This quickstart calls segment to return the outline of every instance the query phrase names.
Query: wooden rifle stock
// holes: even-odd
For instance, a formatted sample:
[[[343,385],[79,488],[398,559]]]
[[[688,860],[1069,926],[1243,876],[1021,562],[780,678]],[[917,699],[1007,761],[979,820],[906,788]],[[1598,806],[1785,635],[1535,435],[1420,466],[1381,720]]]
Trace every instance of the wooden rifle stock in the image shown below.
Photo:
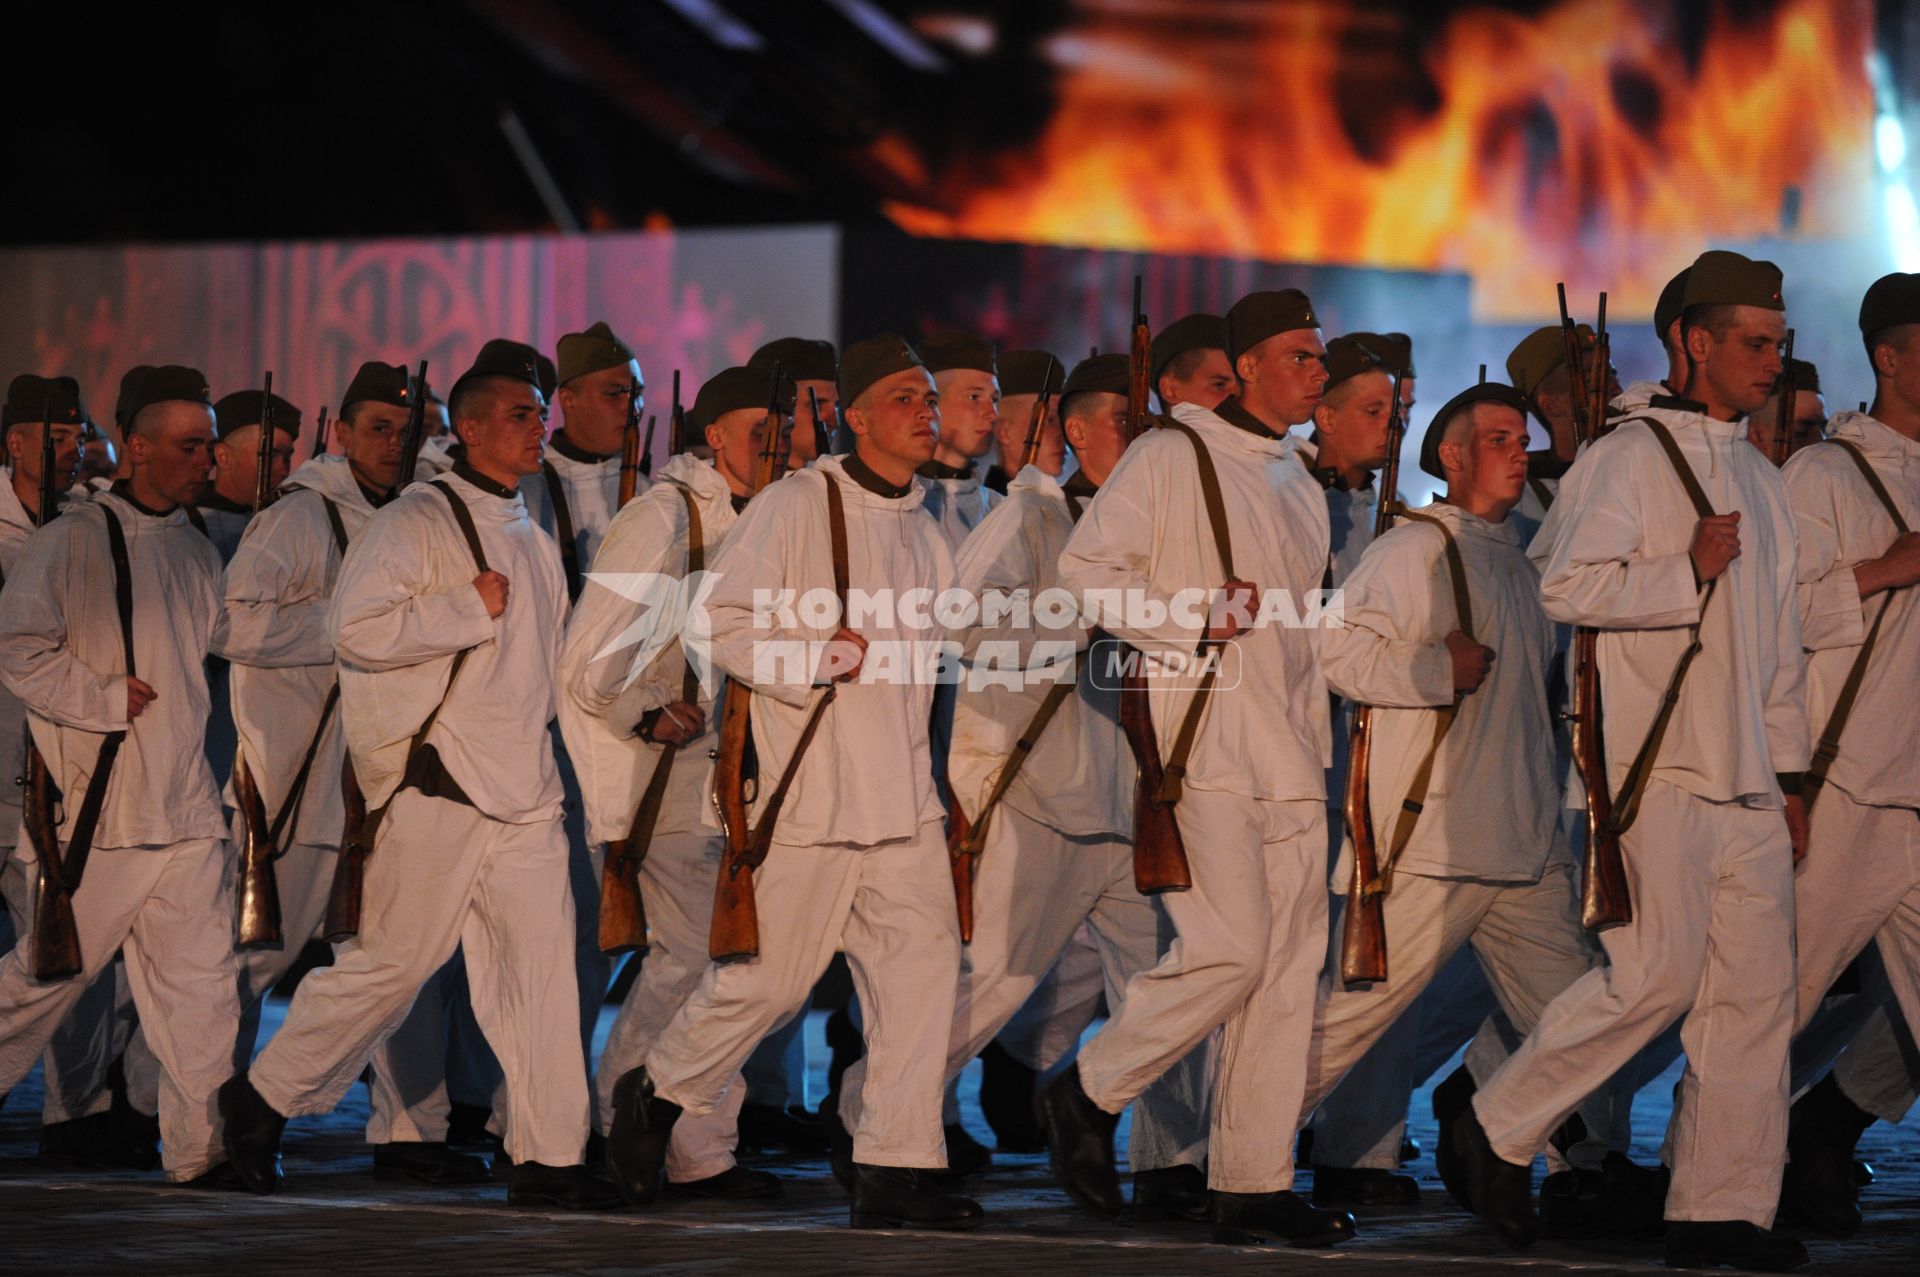
[[[667,744],[639,804],[628,836],[608,842],[602,876],[598,931],[600,948],[609,956],[648,948],[648,926],[639,880],[640,868],[660,815],[677,749]]]
[[[717,962],[757,956],[759,949],[759,932],[753,878],[760,833],[770,845],[774,812],[763,813],[760,830],[749,830],[749,798],[746,792],[751,742],[751,686],[729,676],[726,682],[714,777],[714,799],[725,840],[710,931],[710,957]],[[775,480],[779,448],[782,369],[776,362],[772,370],[772,384],[764,428],[765,435],[750,495],[755,495]]]
[[[1355,710],[1349,733],[1347,775],[1342,808],[1353,850],[1353,875],[1342,918],[1340,977],[1346,985],[1379,982],[1388,979],[1388,944],[1384,919],[1385,882],[1370,811],[1370,774],[1372,705],[1361,705]],[[1392,379],[1387,456],[1376,482],[1378,496],[1373,535],[1376,540],[1390,527],[1396,508],[1397,477],[1405,429],[1402,395],[1403,370],[1395,369]]]
[[[622,453],[617,492],[617,508],[624,508],[637,492],[637,482],[641,469],[642,444],[636,405],[640,391],[639,384],[636,379],[631,385],[629,404],[622,437]]]
[[[1175,816],[1175,804],[1160,799],[1166,781],[1165,766],[1152,720],[1142,654],[1098,631],[1089,646],[1089,660],[1098,652],[1109,661],[1109,678],[1117,665],[1122,675],[1117,718],[1136,763],[1133,827],[1135,888],[1144,895],[1192,888],[1191,869]],[[1151,426],[1148,404],[1151,336],[1141,302],[1141,279],[1135,276],[1134,313],[1129,352],[1129,442]]]
[[[50,771],[33,738],[30,726],[22,724],[26,735],[26,769],[23,781],[23,823],[40,868],[34,906],[32,943],[29,955],[34,976],[41,981],[67,978],[80,973],[84,965],[72,906],[72,893],[78,884],[67,881],[58,834],[57,810],[59,795]],[[51,427],[51,402],[44,404],[36,527],[44,527],[57,511],[58,481],[55,475],[57,450]]]
[[[1039,453],[1047,404],[1054,375],[1059,366],[1057,359],[1049,354],[1049,361],[1044,371],[1040,391],[1031,410],[1028,430],[1024,442],[1020,469],[1034,464]]]
[[[330,943],[339,943],[356,937],[360,930],[366,866],[370,850],[363,833],[367,820],[366,804],[349,756],[343,764],[342,783],[344,810],[343,833],[325,916],[323,938]]]
[[[262,794],[252,774],[243,743],[237,747],[232,779],[237,816],[240,823],[240,850],[235,898],[236,916],[236,949],[243,952],[282,945],[282,917],[274,863],[277,856]],[[252,514],[256,518],[271,500],[271,471],[275,434],[271,370],[265,373]]]
[[[1597,647],[1598,630],[1577,626],[1572,641],[1571,703],[1566,714],[1571,734],[1573,762],[1587,796],[1585,847],[1582,854],[1581,922],[1593,931],[1629,922],[1633,916],[1619,832],[1614,826],[1612,789],[1607,774]],[[1601,294],[1594,341],[1595,367],[1589,379],[1577,330],[1567,311],[1564,284],[1559,286],[1562,331],[1570,377],[1576,439],[1581,444],[1590,443],[1604,433],[1609,345],[1605,324],[1605,293]]]

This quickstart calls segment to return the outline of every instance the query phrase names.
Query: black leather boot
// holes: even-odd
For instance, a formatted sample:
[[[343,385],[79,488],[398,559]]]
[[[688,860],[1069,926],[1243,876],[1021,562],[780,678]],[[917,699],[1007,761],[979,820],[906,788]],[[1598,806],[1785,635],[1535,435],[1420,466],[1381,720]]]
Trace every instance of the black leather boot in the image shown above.
[[[614,1185],[593,1175],[584,1165],[557,1167],[535,1162],[515,1163],[509,1173],[507,1205],[557,1208],[565,1210],[602,1211],[618,1209],[622,1204],[623,1196]]]
[[[1311,1169],[1313,1174],[1312,1200],[1317,1206],[1346,1208],[1403,1206],[1417,1204],[1420,1198],[1417,1181],[1410,1176],[1378,1168],[1355,1168],[1314,1165]]]
[[[817,1118],[797,1115],[793,1110],[777,1106],[747,1103],[743,1105],[738,1118],[739,1146],[758,1151],[780,1149],[792,1154],[818,1154],[828,1150],[828,1136]]]
[[[769,1171],[748,1168],[735,1165],[717,1174],[696,1180],[666,1183],[667,1195],[696,1197],[725,1201],[763,1200],[783,1196],[784,1188],[780,1177]]]
[[[1190,1164],[1178,1164],[1167,1167],[1133,1172],[1132,1216],[1135,1220],[1166,1219],[1201,1220],[1210,1217],[1212,1205],[1204,1171]]]
[[[1461,1113],[1469,1110],[1476,1086],[1465,1066],[1458,1068],[1433,1090],[1431,1098],[1432,1109],[1438,1128],[1435,1155],[1436,1169],[1448,1193],[1459,1206],[1469,1211],[1474,1209],[1463,1151],[1453,1141],[1454,1124]]]
[[[1477,1213],[1509,1244],[1519,1250],[1529,1249],[1538,1237],[1538,1220],[1533,1209],[1530,1166],[1507,1162],[1495,1153],[1476,1114],[1470,1106],[1454,1120],[1453,1138],[1464,1159],[1470,1191]]]
[[[1542,1236],[1559,1239],[1613,1236],[1653,1239],[1663,1235],[1667,1178],[1663,1171],[1639,1167],[1617,1152],[1608,1152],[1603,1169],[1574,1168],[1549,1175],[1541,1186],[1538,1206]]]
[[[1831,1072],[1792,1105],[1789,1122],[1789,1159],[1784,1178],[1784,1197],[1813,1227],[1832,1236],[1845,1237],[1857,1231],[1862,1221],[1854,1179],[1854,1149],[1860,1136],[1876,1118],[1860,1109],[1841,1090]]]
[[[229,1162],[249,1191],[262,1195],[274,1193],[281,1186],[280,1145],[287,1119],[272,1108],[253,1087],[246,1072],[242,1071],[228,1080],[217,1092],[217,1106],[222,1125],[222,1143]]]
[[[1685,1268],[1727,1267],[1762,1272],[1788,1272],[1805,1266],[1811,1259],[1804,1245],[1797,1240],[1776,1234],[1745,1221],[1668,1221],[1664,1262],[1670,1267]]]
[[[605,1162],[614,1186],[628,1206],[648,1205],[660,1193],[671,1130],[681,1113],[680,1106],[655,1096],[643,1066],[623,1074],[613,1088],[612,1117],[605,1148]]]
[[[980,1104],[983,1115],[994,1135],[998,1151],[1031,1155],[1043,1151],[1044,1143],[1039,1126],[1034,1116],[1033,1102],[1038,1073],[1014,1058],[996,1042],[991,1042],[980,1054],[982,1069]]]
[[[843,1190],[851,1192],[853,1185],[853,1135],[839,1114],[839,1092],[833,1091],[826,1096],[819,1109],[820,1120],[828,1141],[829,1166],[833,1176]]]
[[[1115,1165],[1113,1142],[1118,1117],[1099,1108],[1083,1090],[1077,1063],[1046,1086],[1035,1099],[1036,1115],[1048,1143],[1050,1168],[1068,1194],[1088,1210],[1106,1217],[1116,1216],[1125,1205]]]
[[[373,1145],[374,1178],[385,1181],[408,1181],[439,1186],[450,1186],[480,1183],[492,1180],[491,1168],[486,1159],[454,1151],[443,1141],[422,1142],[394,1141]]]
[[[1213,1242],[1238,1246],[1276,1240],[1295,1247],[1331,1246],[1351,1239],[1356,1233],[1356,1223],[1350,1212],[1318,1209],[1290,1190],[1259,1193],[1212,1192]]]
[[[93,1171],[119,1169],[120,1163],[115,1154],[111,1114],[100,1113],[41,1126],[36,1162],[42,1168],[66,1171]]]
[[[956,1123],[944,1126],[943,1131],[948,1166],[940,1173],[949,1178],[957,1178],[975,1174],[991,1169],[993,1164],[992,1153],[961,1125]]]
[[[978,1203],[969,1197],[944,1191],[927,1170],[855,1163],[853,1167],[850,1214],[850,1227],[861,1229],[897,1227],[954,1230],[972,1229],[982,1222],[983,1212]]]

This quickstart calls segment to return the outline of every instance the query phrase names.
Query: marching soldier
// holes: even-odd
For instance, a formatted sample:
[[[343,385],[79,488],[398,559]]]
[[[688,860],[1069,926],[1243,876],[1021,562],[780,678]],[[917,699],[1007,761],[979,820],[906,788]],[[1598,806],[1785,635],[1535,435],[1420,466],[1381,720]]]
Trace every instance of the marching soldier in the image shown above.
[[[1155,965],[1160,949],[1157,913],[1134,887],[1131,839],[1133,764],[1118,724],[1118,686],[1079,671],[1088,632],[1047,628],[1030,610],[1025,619],[983,623],[966,630],[950,767],[957,799],[970,820],[989,820],[974,886],[976,927],[962,960],[960,996],[945,1061],[948,1079],[955,1078],[1027,1002],[1088,921],[1112,1006],[1119,1006],[1128,978]],[[1128,447],[1127,356],[1111,353],[1083,361],[1063,381],[1062,422],[1080,467],[1064,485],[1034,465],[1017,474],[1006,497],[968,540],[957,567],[958,587],[972,597],[1034,600],[1059,585],[1057,562],[1077,519]],[[1204,1080],[1168,1075],[1168,1085],[1149,1089],[1133,1126],[1134,1209],[1180,1215],[1204,1207]],[[867,1073],[863,1062],[847,1070],[839,1108],[842,1121],[858,1125]],[[989,813],[982,815],[1017,739],[1032,738],[1034,749]],[[1050,697],[1059,698],[1037,737],[1030,725]]]
[[[1556,324],[1536,329],[1513,348],[1505,364],[1512,386],[1528,401],[1531,413],[1548,432],[1548,447],[1529,454],[1528,481],[1513,512],[1529,532],[1537,531],[1558,492],[1560,480],[1576,457],[1574,386],[1567,363],[1565,331]],[[1575,327],[1582,354],[1596,345],[1594,331],[1584,324]],[[1592,360],[1587,359],[1585,372],[1592,376]]]
[[[1311,1110],[1409,1008],[1418,1025],[1417,998],[1469,943],[1512,1022],[1525,1032],[1551,999],[1598,962],[1597,953],[1578,923],[1569,850],[1558,832],[1559,796],[1545,676],[1554,658],[1555,628],[1539,605],[1539,574],[1523,554],[1520,528],[1508,520],[1526,479],[1526,399],[1510,386],[1487,382],[1460,393],[1435,415],[1422,442],[1421,468],[1447,484],[1445,495],[1372,544],[1346,583],[1345,623],[1330,633],[1321,653],[1330,685],[1356,701],[1375,706],[1368,795],[1381,854],[1390,978],[1380,986],[1336,986],[1317,1012],[1304,1106]],[[1602,1102],[1581,1108],[1591,1134],[1604,1137],[1610,1109]],[[1335,881],[1352,880],[1350,844]],[[1315,1165],[1317,1202],[1327,1168]]]
[[[143,372],[127,399],[132,476],[92,502],[78,503],[28,540],[0,597],[0,677],[27,708],[35,740],[66,800],[55,834],[69,876],[86,870],[72,896],[80,972],[66,979],[35,980],[30,967],[31,935],[0,964],[0,1092],[19,1083],[74,1005],[117,954],[123,954],[133,997],[161,1070],[157,1105],[167,1179],[179,1183],[202,1180],[222,1162],[211,1097],[227,1076],[238,1015],[229,860],[218,792],[201,748],[208,706],[204,660],[219,621],[219,560],[211,545],[188,525],[182,506],[204,485],[213,460],[214,414],[202,374],[168,365]]]
[[[1800,628],[1794,601],[1794,530],[1780,476],[1744,442],[1741,418],[1763,404],[1779,371],[1784,322],[1779,269],[1715,250],[1689,268],[1679,326],[1690,372],[1682,397],[1657,396],[1576,460],[1530,553],[1541,568],[1544,605],[1555,620],[1598,627],[1604,735],[1634,917],[1601,936],[1609,959],[1553,1001],[1523,1046],[1482,1086],[1448,1133],[1465,1161],[1473,1207],[1512,1245],[1529,1246],[1536,1232],[1527,1165],[1565,1115],[1682,1016],[1688,1061],[1671,1127],[1673,1178],[1666,1205],[1668,1263],[1778,1268],[1806,1262],[1800,1243],[1770,1233],[1786,1145],[1787,1049],[1793,1019],[1793,856],[1806,831],[1799,786],[1809,755]],[[1684,657],[1697,635],[1701,660]]]
[[[978,463],[993,447],[1000,423],[1000,392],[992,344],[974,335],[950,332],[931,336],[915,348],[934,379],[939,398],[940,426],[934,456],[917,470],[924,489],[924,508],[940,527],[956,556],[966,538],[988,513],[999,495],[984,486]]]
[[[1329,741],[1328,700],[1309,633],[1266,616],[1262,597],[1283,594],[1297,608],[1319,588],[1329,552],[1324,500],[1286,431],[1311,416],[1326,380],[1317,316],[1303,293],[1252,293],[1228,313],[1229,349],[1242,392],[1210,411],[1183,404],[1172,415],[1179,428],[1157,430],[1136,442],[1083,514],[1059,562],[1063,586],[1096,602],[1095,623],[1149,656],[1178,660],[1186,669],[1150,679],[1153,722],[1166,770],[1185,779],[1175,811],[1193,885],[1160,897],[1179,937],[1157,966],[1130,979],[1123,1005],[1040,1098],[1054,1169],[1077,1202],[1108,1215],[1122,1206],[1111,1144],[1119,1111],[1223,1023],[1222,1061],[1214,1089],[1208,1171],[1216,1241],[1278,1239],[1304,1245],[1338,1243],[1355,1232],[1351,1215],[1315,1209],[1292,1193],[1291,1149],[1282,1132],[1297,1127],[1312,1012],[1326,934],[1324,764]],[[1201,678],[1192,656],[1217,649],[1234,692],[1196,702]],[[1222,596],[1208,613],[1192,603],[1217,589]]]
[[[1041,442],[1036,464],[1047,474],[1057,478],[1064,466],[1065,444],[1059,415],[1058,392],[1066,369],[1047,352],[1038,350],[1018,350],[1000,353],[994,362],[999,386],[998,423],[994,431],[995,461],[987,470],[982,482],[996,496],[1005,496],[1010,481],[1023,459],[1028,426],[1035,400],[1042,394],[1043,385],[1051,398],[1043,420]]]
[[[729,368],[703,384],[687,417],[688,426],[703,433],[715,456],[711,464],[687,452],[668,459],[654,486],[618,514],[597,557],[596,576],[569,625],[560,661],[560,723],[581,778],[590,838],[602,858],[608,843],[637,837],[645,851],[638,870],[650,941],[638,980],[619,1009],[596,1073],[596,1123],[604,1133],[611,1113],[615,1081],[639,1065],[706,970],[714,894],[724,843],[711,812],[712,752],[719,742],[711,681],[691,701],[683,697],[688,662],[679,642],[684,609],[657,593],[618,588],[645,576],[681,582],[694,567],[717,558],[750,494],[765,431],[769,370]],[[735,1165],[736,1119],[746,1088],[736,1079],[711,1114],[686,1116],[675,1124],[666,1162],[667,1183],[694,1195],[734,1200],[778,1196],[778,1177]],[[633,830],[637,809],[669,745],[667,792],[651,830]],[[615,1183],[630,1204],[645,1204],[651,1193],[615,1167]]]
[[[953,891],[928,738],[933,673],[916,647],[939,633],[915,628],[902,596],[919,589],[935,597],[952,582],[952,560],[937,527],[923,515],[915,471],[933,455],[938,417],[934,380],[902,338],[888,334],[849,346],[840,364],[840,399],[857,448],[845,457],[826,457],[760,495],[745,511],[714,566],[718,583],[706,604],[713,661],[751,690],[761,809],[791,781],[768,854],[752,875],[758,910],[757,958],[707,966],[688,1001],[654,1040],[642,1065],[615,1081],[607,1160],[646,1194],[658,1185],[678,1119],[713,1113],[754,1044],[800,1008],[838,944],[844,946],[863,1008],[872,1087],[854,1132],[851,1221],[856,1226],[972,1227],[982,1218],[976,1202],[937,1189],[927,1173],[944,1165],[940,1096],[960,958]],[[809,603],[838,595],[885,593],[899,606],[833,619]],[[793,590],[805,606],[769,617],[754,600]],[[806,721],[818,729],[795,763]]]
[[[1800,450],[1783,470],[1799,538],[1799,614],[1808,655],[1807,700],[1815,752],[1808,853],[1796,880],[1797,1026],[1805,1027],[1841,970],[1876,939],[1897,1004],[1909,1025],[1920,1021],[1920,798],[1910,763],[1920,743],[1920,718],[1913,706],[1912,654],[1920,650],[1920,625],[1910,589],[1920,575],[1920,456],[1920,275],[1892,274],[1876,282],[1865,295],[1858,320],[1877,382],[1870,413],[1842,412],[1832,420],[1831,444]],[[1851,1180],[1854,1142],[1873,1118],[1828,1076],[1793,1106],[1786,1193],[1822,1229],[1845,1236],[1861,1221]],[[1795,383],[1802,404],[1815,394]]]
[[[288,478],[281,498],[259,516],[229,562],[225,582],[225,632],[216,650],[231,662],[233,714],[274,835],[276,884],[282,912],[282,945],[246,953],[242,1021],[234,1054],[236,1071],[253,1058],[264,998],[294,964],[304,944],[320,935],[346,824],[342,785],[346,749],[338,712],[334,647],[325,619],[347,548],[396,488],[413,391],[405,368],[372,361],[360,366],[344,394],[334,433],[340,452],[310,459]],[[367,1129],[376,1177],[451,1184],[486,1180],[487,1163],[446,1148],[447,1095],[438,1078],[444,1067],[445,1014],[438,998],[418,998],[408,1018],[420,1020],[428,1049],[406,1051],[417,1035],[400,1030],[374,1053],[369,1084],[372,1111]]]
[[[777,363],[785,377],[793,383],[796,394],[791,435],[788,441],[787,464],[789,470],[804,469],[821,454],[817,445],[822,436],[831,440],[838,411],[838,393],[836,384],[837,354],[832,343],[822,340],[789,337],[774,340],[757,349],[747,362],[749,368],[770,370]],[[816,430],[815,405],[820,413]]]
[[[379,1043],[401,1023],[421,986],[460,946],[465,954],[477,1015],[507,1076],[508,1202],[590,1210],[616,1206],[619,1197],[581,1165],[587,1130],[586,1071],[580,1052],[566,845],[560,824],[560,788],[546,726],[553,713],[553,670],[566,610],[564,578],[553,542],[531,523],[513,483],[538,472],[544,434],[535,352],[516,343],[493,342],[453,386],[448,403],[467,455],[447,479],[411,488],[372,517],[345,557],[327,615],[340,666],[342,720],[356,775],[373,813],[361,932],[336,950],[336,962],[303,980],[285,1024],[247,1072],[236,1076],[219,1094],[227,1152],[248,1189],[267,1194],[279,1187],[279,1141],[288,1117],[325,1112],[337,1104]]]
[[[263,430],[264,409],[262,392],[256,389],[229,393],[214,405],[219,436],[214,448],[215,471],[212,482],[194,504],[223,563],[229,563],[253,515],[253,497]],[[301,413],[294,405],[276,394],[273,398],[274,432],[271,448],[269,492],[277,491],[288,475],[300,429]]]
[[[559,543],[570,599],[578,600],[597,549],[616,511],[623,437],[629,410],[644,413],[644,399],[631,403],[635,394],[644,392],[642,373],[633,352],[601,320],[582,333],[571,333],[560,338],[556,371],[562,423],[548,439],[548,451],[537,472],[519,483],[531,519]]]

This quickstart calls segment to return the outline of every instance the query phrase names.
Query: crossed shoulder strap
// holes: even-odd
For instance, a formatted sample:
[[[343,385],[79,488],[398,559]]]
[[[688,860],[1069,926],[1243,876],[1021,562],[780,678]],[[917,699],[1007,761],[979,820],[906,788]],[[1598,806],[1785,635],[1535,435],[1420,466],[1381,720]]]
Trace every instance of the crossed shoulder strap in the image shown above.
[[[1225,581],[1235,580],[1231,537],[1217,471],[1208,448],[1197,432],[1183,423],[1168,418],[1166,426],[1180,431],[1193,446],[1202,498]],[[1219,661],[1211,661],[1207,665],[1182,718],[1173,746],[1165,762],[1158,799],[1162,803],[1177,802],[1183,791],[1183,777],[1196,738],[1200,719],[1218,673]]]

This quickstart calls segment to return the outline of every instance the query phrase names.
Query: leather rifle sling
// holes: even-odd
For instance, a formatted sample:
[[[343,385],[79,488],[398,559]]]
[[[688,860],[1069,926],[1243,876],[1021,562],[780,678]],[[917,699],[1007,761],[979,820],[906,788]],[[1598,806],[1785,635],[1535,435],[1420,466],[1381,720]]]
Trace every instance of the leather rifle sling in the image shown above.
[[[823,716],[836,697],[839,684],[830,682],[812,710],[753,831],[747,849],[734,863],[735,867],[756,868],[763,863],[770,849],[773,832],[784,801]],[[841,615],[844,621],[849,585],[849,548],[843,498],[837,481],[831,474],[823,474],[826,490],[833,578]]]
[[[1412,778],[1394,825],[1386,852],[1374,882],[1366,890],[1384,895],[1390,890],[1392,872],[1398,858],[1408,844],[1423,810],[1438,753],[1451,728],[1457,720],[1462,698],[1456,691],[1454,703],[1437,709],[1432,739]],[[1398,512],[1402,517],[1430,525],[1440,532],[1460,629],[1470,641],[1475,641],[1471,603],[1464,560],[1453,533],[1441,520],[1429,515],[1401,508]]]
[[[1194,447],[1199,485],[1225,582],[1235,579],[1230,532],[1217,473],[1208,450],[1198,434],[1185,424],[1169,419],[1167,425],[1184,435]],[[1219,661],[1213,661],[1205,669],[1183,716],[1170,753],[1165,762],[1160,790],[1156,797],[1160,803],[1177,803],[1182,793],[1182,780],[1209,694],[1218,675]],[[1203,639],[1196,655],[1214,645]]]
[[[1700,605],[1700,620],[1689,627],[1689,643],[1678,659],[1654,719],[1615,798],[1610,820],[1611,832],[1624,835],[1637,817],[1639,804],[1693,660],[1702,649],[1700,632],[1720,576],[1708,581]],[[1716,517],[1716,512],[1665,424],[1650,417],[1635,417],[1622,422],[1622,426],[1637,420],[1647,425],[1667,457],[1699,518]]]
[[[275,849],[273,858],[277,860],[285,855],[289,845],[284,836],[296,825],[298,811],[302,803],[310,773],[339,697],[339,687],[337,679],[326,695],[317,723],[298,770],[289,788],[281,810],[270,822],[269,841]],[[317,493],[322,501],[337,551],[344,557],[348,544],[348,538],[336,502]]]
[[[81,800],[62,865],[62,877],[70,894],[79,890],[94,839],[117,754],[127,734],[127,728],[105,734]],[[104,516],[116,609],[121,631],[125,675],[130,679],[136,676],[133,628],[133,604],[130,560],[124,529],[110,506],[103,502],[99,506]]]
[[[441,698],[409,741],[400,783],[379,808],[369,812],[363,827],[362,839],[369,852],[376,848],[377,835],[395,795],[402,786],[440,713],[444,709],[471,648],[464,648],[453,654],[446,688]],[[477,575],[490,571],[472,516],[462,498],[443,481],[436,479],[424,485],[439,492],[446,501],[475,562]]]
[[[675,480],[667,480],[669,484],[678,490],[684,502],[688,519],[688,542],[686,572],[689,576],[704,570],[705,552],[703,525],[694,493],[689,488]],[[650,812],[655,821],[663,804],[664,794],[679,747],[665,742],[646,790],[636,809],[636,819],[642,812]],[[636,868],[643,859],[653,831],[650,822],[648,827],[631,826],[626,835],[626,856]],[[684,703],[698,705],[699,678],[691,662],[684,661],[680,700]]]
[[[1543,510],[1550,510],[1553,503],[1555,494],[1538,477],[1529,475],[1526,480],[1526,484],[1530,487]]]
[[[564,570],[569,600],[577,604],[583,585],[574,526],[564,487],[557,470],[550,461],[543,460],[541,465],[555,518],[555,528]]]
[[[1887,613],[1899,590],[1889,590],[1882,602],[1860,649],[1854,658],[1815,748],[1802,793],[1804,803],[1809,813],[1837,756],[1842,735],[1857,700],[1868,664]],[[1897,536],[1906,534],[1911,530],[1883,482],[1856,446],[1847,440],[1829,439],[1829,443],[1839,446],[1854,464],[1894,524]]]

